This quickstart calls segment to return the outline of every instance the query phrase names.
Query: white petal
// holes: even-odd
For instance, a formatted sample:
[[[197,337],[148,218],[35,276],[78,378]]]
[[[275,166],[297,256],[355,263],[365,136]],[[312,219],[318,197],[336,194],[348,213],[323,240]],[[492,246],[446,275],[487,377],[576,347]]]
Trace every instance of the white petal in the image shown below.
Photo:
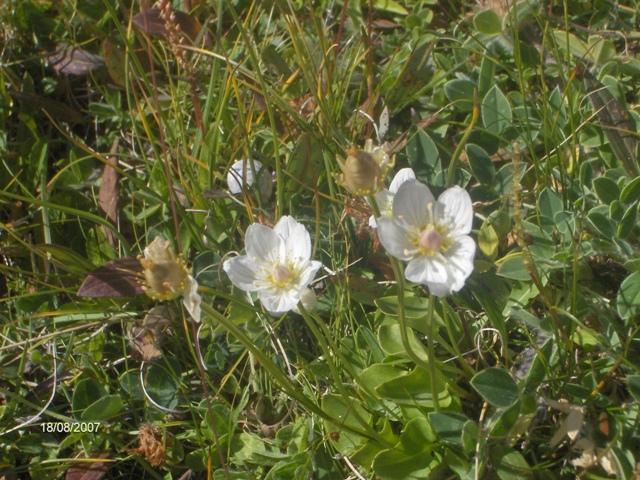
[[[416,179],[414,171],[410,168],[404,168],[399,170],[393,179],[391,183],[389,188],[390,192],[395,194],[403,183],[409,180]]]
[[[411,238],[410,233],[406,229],[399,225],[395,219],[382,217],[377,220],[378,233],[380,241],[386,250],[394,257],[407,261],[413,258],[413,251],[417,247],[408,240]]]
[[[452,222],[449,232],[454,235],[462,235],[467,234],[471,231],[473,216],[472,202],[467,191],[457,185],[448,189],[440,195],[436,208],[436,217],[448,219]]]
[[[377,223],[374,216],[372,215],[371,215],[368,223],[370,228],[377,228]]]
[[[403,220],[413,226],[423,229],[430,219],[427,207],[429,203],[435,204],[435,199],[427,186],[416,180],[409,180],[400,185],[393,203],[393,214],[394,218]]]
[[[301,269],[297,274],[292,287],[300,291],[301,291],[309,285],[322,265],[322,263],[318,261],[309,261],[304,264]]]
[[[254,262],[262,261],[272,265],[277,265],[283,263],[285,259],[285,241],[274,230],[266,226],[256,223],[249,226],[246,232],[245,248],[248,256]]]
[[[283,216],[274,227],[274,231],[284,240],[285,248],[285,257],[288,262],[293,262],[295,267],[309,260],[311,253],[311,247],[310,236],[305,227],[290,216]]]
[[[297,305],[300,299],[301,292],[293,290],[281,289],[268,289],[258,292],[258,296],[262,304],[268,312],[274,315],[279,315],[287,312]]]
[[[456,238],[454,243],[446,253],[445,257],[454,269],[464,276],[464,280],[470,275],[473,270],[473,260],[475,255],[476,245],[474,241],[471,237],[464,235]]]
[[[446,283],[448,279],[448,273],[445,266],[439,258],[435,257],[428,257],[420,254],[410,261],[405,270],[405,276],[409,281],[428,285],[432,283],[437,284],[442,283]]]
[[[187,278],[187,284],[184,292],[183,303],[185,307],[195,322],[199,323],[201,320],[201,296],[197,293],[198,289],[198,283],[190,274]]]
[[[260,265],[248,258],[248,256],[244,255],[226,260],[223,264],[223,268],[235,286],[245,291],[257,291],[260,287],[255,283],[259,279],[257,274]]]

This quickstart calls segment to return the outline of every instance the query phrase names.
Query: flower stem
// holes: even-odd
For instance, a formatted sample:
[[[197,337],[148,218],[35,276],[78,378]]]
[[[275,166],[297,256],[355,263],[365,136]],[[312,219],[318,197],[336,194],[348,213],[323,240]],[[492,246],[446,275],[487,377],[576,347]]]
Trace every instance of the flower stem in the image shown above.
[[[398,319],[400,326],[401,340],[404,348],[410,359],[418,366],[430,372],[431,390],[433,404],[435,412],[440,410],[438,398],[435,359],[435,353],[433,343],[432,327],[433,321],[433,303],[430,298],[428,321],[429,322],[428,349],[428,363],[419,358],[410,345],[408,333],[409,328],[406,324],[404,298],[405,283],[402,265],[398,259],[387,253],[393,269],[397,285],[398,309]],[[374,196],[369,196],[369,202],[376,218],[381,217],[379,207]]]
[[[456,166],[463,149],[466,144],[474,126],[478,119],[479,115],[479,109],[476,101],[474,99],[474,104],[471,121],[464,133],[451,158],[447,174],[447,189],[454,185]]]
[[[431,292],[429,295],[429,301],[427,321],[427,330],[428,352],[430,375],[431,391],[433,404],[435,412],[439,412],[440,408],[438,397],[436,375],[437,373],[435,363],[435,352],[433,334],[433,325],[435,322],[434,315],[435,297]]]

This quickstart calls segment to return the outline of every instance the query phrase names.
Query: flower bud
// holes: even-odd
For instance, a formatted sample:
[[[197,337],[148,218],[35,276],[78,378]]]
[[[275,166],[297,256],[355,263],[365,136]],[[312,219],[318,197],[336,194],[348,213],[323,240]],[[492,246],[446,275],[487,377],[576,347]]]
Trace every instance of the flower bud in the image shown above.
[[[302,292],[300,298],[300,302],[306,311],[309,312],[316,308],[317,302],[317,298],[316,294],[313,289],[306,287]],[[297,305],[293,309],[294,313],[301,314],[301,313]]]

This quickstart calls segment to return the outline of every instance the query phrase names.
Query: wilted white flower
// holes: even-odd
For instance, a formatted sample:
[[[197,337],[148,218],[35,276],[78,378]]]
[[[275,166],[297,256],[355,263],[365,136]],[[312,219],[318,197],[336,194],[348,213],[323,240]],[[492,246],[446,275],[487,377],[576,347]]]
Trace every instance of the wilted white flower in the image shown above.
[[[171,246],[170,242],[158,235],[144,250],[144,257],[139,257],[146,282],[143,286],[145,293],[153,299],[168,300],[176,298],[182,294],[186,286],[187,278],[187,271],[184,261],[176,255]]]
[[[428,286],[430,292],[437,296],[445,296],[462,288],[466,279],[473,270],[473,261],[476,246],[469,234],[471,230],[473,215],[471,199],[465,190],[457,186],[446,190],[436,201],[428,187],[415,180],[408,180],[399,187],[393,202],[391,218],[378,218],[378,233],[382,244],[390,254],[408,263],[405,272],[407,280]]]
[[[305,227],[290,216],[283,216],[273,229],[260,224],[253,224],[247,229],[245,244],[246,254],[225,261],[223,267],[233,283],[239,288],[248,292],[257,292],[258,297],[266,310],[275,315],[284,313],[295,307],[300,300],[303,292],[321,266],[320,262],[310,260],[311,252],[310,236]]]
[[[403,168],[397,172],[390,185],[389,189],[383,189],[375,195],[375,199],[379,208],[382,217],[392,217],[392,210],[393,200],[400,186],[407,181],[416,178],[415,174],[411,168]],[[372,215],[369,219],[369,226],[372,228],[377,228],[376,218]]]
[[[238,194],[250,187],[254,184],[254,171],[258,178],[258,188],[262,200],[266,202],[271,196],[273,188],[273,181],[268,169],[264,168],[261,162],[252,160],[250,161],[241,160],[234,163],[230,169],[227,176],[227,182],[229,190],[232,194]]]
[[[143,287],[147,295],[156,300],[171,300],[183,295],[183,303],[195,321],[199,323],[201,315],[200,309],[201,297],[197,292],[198,285],[195,279],[187,273],[186,266],[182,258],[176,255],[169,242],[159,235],[144,250],[144,256],[140,258],[145,280]]]
[[[372,195],[378,192],[383,184],[384,180],[389,169],[393,166],[395,158],[389,156],[386,145],[375,147],[370,139],[365,142],[364,150],[353,147],[346,151],[348,155],[346,160],[339,156],[336,157],[342,173],[340,181],[351,194],[359,196],[365,196]]]

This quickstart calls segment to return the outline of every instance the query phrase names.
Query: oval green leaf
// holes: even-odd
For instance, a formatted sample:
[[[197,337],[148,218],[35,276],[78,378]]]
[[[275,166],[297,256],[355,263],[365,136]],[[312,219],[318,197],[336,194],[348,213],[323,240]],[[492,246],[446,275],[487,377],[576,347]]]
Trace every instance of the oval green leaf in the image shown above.
[[[474,388],[489,404],[502,408],[506,408],[510,406],[518,400],[519,392],[515,381],[512,377],[506,370],[495,367],[491,367],[475,375],[471,382]]]

